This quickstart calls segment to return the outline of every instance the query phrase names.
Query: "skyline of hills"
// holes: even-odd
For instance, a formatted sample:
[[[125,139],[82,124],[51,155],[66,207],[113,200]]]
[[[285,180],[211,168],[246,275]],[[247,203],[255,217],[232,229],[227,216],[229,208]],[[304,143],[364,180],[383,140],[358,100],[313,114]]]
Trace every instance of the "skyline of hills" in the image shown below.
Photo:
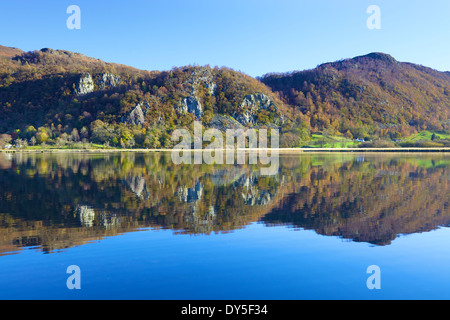
[[[24,52],[19,49],[0,46],[0,134],[9,134],[11,142],[18,139],[36,144],[65,145],[81,141],[116,147],[162,148],[174,146],[169,137],[175,128],[192,128],[192,121],[199,120],[206,126],[222,130],[240,128],[278,128],[281,134],[281,147],[299,147],[312,140],[315,134],[351,140],[358,139],[391,141],[407,137],[425,130],[440,133],[450,133],[450,73],[438,71],[412,63],[400,62],[388,54],[372,53],[354,58],[321,64],[315,69],[285,73],[272,73],[254,78],[226,67],[194,66],[176,67],[166,71],[149,71],[103,61],[77,53],[46,48],[36,51]]]
[[[269,74],[262,77],[261,81],[269,86],[283,97],[285,102],[296,107],[301,113],[308,115],[311,121],[311,126],[319,129],[331,127],[335,131],[343,132],[348,128],[359,126],[358,122],[365,125],[361,130],[368,130],[361,135],[376,133],[381,136],[389,135],[395,138],[408,135],[420,130],[448,131],[450,127],[450,74],[446,72],[441,72],[416,64],[396,61],[392,56],[382,53],[371,53],[366,55],[320,65],[316,69],[277,74]]]

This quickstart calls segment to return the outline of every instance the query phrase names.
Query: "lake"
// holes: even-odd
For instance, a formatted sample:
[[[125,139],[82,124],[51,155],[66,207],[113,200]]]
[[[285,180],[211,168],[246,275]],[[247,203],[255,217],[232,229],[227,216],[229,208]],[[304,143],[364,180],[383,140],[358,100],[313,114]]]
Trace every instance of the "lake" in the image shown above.
[[[365,154],[361,153],[315,154],[294,153],[280,154],[278,171],[274,175],[262,176],[257,165],[175,165],[168,152],[124,153],[0,153],[0,299],[189,299],[277,300],[318,299],[450,299],[450,156],[443,154]],[[80,289],[68,288],[69,266],[78,266],[77,279]],[[369,289],[370,266],[378,267],[376,282],[380,287]]]

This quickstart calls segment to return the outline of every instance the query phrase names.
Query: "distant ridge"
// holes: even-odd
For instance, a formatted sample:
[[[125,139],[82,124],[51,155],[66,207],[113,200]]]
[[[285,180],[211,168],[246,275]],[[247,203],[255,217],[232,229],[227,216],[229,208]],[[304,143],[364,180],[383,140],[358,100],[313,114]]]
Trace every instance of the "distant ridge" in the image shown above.
[[[401,137],[421,130],[450,131],[450,74],[412,63],[399,62],[388,54],[376,52],[352,58],[323,64],[314,69],[281,74],[266,74],[260,80],[282,97],[284,102],[294,107],[305,119],[309,120],[313,130],[319,131],[332,127],[331,130],[343,133],[348,131],[354,136],[380,136]]]

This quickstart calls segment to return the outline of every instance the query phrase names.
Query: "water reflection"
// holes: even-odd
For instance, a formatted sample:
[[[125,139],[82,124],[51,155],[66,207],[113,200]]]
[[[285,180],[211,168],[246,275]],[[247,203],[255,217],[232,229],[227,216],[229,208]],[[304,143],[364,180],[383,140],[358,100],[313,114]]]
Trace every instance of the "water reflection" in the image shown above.
[[[335,154],[301,155],[297,154],[281,155],[278,175],[261,177],[259,167],[250,165],[173,165],[169,153],[154,153],[78,154],[0,154],[0,256],[27,247],[37,247],[46,253],[142,228],[171,228],[177,233],[208,234],[215,232],[229,232],[258,220],[268,226],[281,225],[314,230],[319,234],[337,236],[355,241],[387,246],[400,234],[423,232],[450,224],[449,200],[450,158],[444,155],[367,155]]]

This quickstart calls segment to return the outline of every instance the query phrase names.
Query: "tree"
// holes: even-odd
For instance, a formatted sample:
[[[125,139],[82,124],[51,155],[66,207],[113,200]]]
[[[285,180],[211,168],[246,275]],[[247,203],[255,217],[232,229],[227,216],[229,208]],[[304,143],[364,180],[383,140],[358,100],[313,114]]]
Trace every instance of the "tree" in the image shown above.
[[[12,139],[11,135],[5,134],[0,134],[0,148],[2,148],[6,145],[9,144]]]
[[[36,138],[39,144],[40,144],[44,143],[48,141],[50,137],[45,128],[42,127],[41,126],[36,134]]]
[[[58,147],[62,147],[66,145],[68,141],[69,137],[70,136],[66,134],[68,133],[64,133],[60,135],[56,140],[56,144]]]
[[[353,141],[353,136],[351,132],[349,131],[351,130],[347,130],[345,134],[345,137],[348,139],[352,139]]]
[[[102,144],[106,143],[107,141],[111,141],[112,135],[107,128],[107,125],[100,120],[95,120],[91,125],[91,131],[92,133],[91,138],[92,142]]]
[[[87,128],[86,127],[82,127],[82,129],[80,131],[80,138],[83,139],[88,139],[89,137],[89,133]]]
[[[75,128],[74,128],[71,133],[71,137],[72,141],[76,142],[80,141],[80,136],[77,129]]]
[[[27,140],[23,139],[19,139],[21,138],[15,140],[15,144],[16,148],[25,148],[29,145],[28,144]]]
[[[27,127],[24,132],[24,138],[29,139],[35,135],[37,131],[34,127],[30,125],[30,126]]]

